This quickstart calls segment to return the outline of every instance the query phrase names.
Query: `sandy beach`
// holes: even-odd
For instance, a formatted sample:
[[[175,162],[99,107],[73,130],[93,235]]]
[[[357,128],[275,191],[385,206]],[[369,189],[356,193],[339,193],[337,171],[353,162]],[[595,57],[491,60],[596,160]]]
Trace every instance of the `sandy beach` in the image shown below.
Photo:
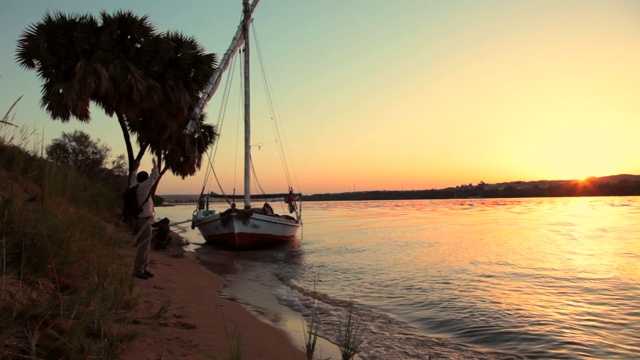
[[[173,245],[164,251],[152,251],[150,269],[156,276],[147,280],[137,279],[135,290],[140,296],[140,304],[134,323],[142,335],[120,357],[127,360],[216,359],[225,359],[229,357],[230,347],[228,337],[233,337],[234,332],[241,334],[242,359],[305,359],[302,345],[294,344],[294,339],[284,330],[259,318],[237,303],[221,298],[218,294],[224,283],[224,278],[204,269],[189,253],[185,253],[180,246]],[[130,258],[133,258],[133,246]]]

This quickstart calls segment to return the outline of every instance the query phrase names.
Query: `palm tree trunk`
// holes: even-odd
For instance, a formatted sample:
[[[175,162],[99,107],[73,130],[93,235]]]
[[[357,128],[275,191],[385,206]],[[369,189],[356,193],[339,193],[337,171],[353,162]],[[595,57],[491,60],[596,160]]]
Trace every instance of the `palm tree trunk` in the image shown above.
[[[128,129],[124,117],[120,112],[116,112],[119,124],[125,140],[126,148],[127,152],[128,168],[129,175],[131,175],[132,171],[135,171],[133,165],[134,161],[133,150]]]
[[[140,162],[149,145],[148,143],[141,144],[138,154],[134,157],[134,153],[130,135],[126,123],[124,115],[119,112],[116,112],[117,118],[122,131],[126,146],[127,151],[128,165],[128,174],[131,179],[132,174],[138,169]]]

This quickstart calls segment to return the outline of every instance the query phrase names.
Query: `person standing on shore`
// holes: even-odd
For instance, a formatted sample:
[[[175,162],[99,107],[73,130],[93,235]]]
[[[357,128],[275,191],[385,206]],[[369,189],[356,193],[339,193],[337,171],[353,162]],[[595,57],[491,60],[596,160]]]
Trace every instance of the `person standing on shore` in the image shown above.
[[[136,245],[138,244],[134,266],[133,276],[140,279],[148,279],[154,275],[148,271],[147,267],[151,241],[152,241],[152,224],[155,213],[150,193],[154,185],[159,178],[159,174],[155,159],[153,159],[153,167],[151,171],[151,175],[144,171],[139,172],[134,179],[133,174],[138,169],[136,168],[132,173],[130,180],[130,187],[138,185],[136,192],[137,197],[137,201],[141,209],[135,220]]]

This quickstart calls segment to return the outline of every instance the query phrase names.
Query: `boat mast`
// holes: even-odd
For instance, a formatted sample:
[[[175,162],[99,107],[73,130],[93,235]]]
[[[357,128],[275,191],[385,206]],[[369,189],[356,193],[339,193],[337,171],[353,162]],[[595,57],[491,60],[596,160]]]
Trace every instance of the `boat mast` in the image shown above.
[[[250,180],[251,176],[250,171],[251,153],[250,134],[251,136],[250,119],[250,61],[249,30],[251,19],[251,10],[248,0],[243,0],[243,36],[245,41],[244,44],[244,95],[245,99],[244,108],[244,126],[245,130],[244,135],[245,139],[244,174],[244,209],[250,209],[251,205],[250,196],[250,192],[251,184]]]
[[[245,8],[243,3],[243,18],[236,32],[228,49],[225,53],[219,65],[214,71],[211,77],[206,85],[200,98],[190,116],[190,120],[184,133],[191,134],[197,130],[197,120],[201,115],[206,105],[210,100],[218,88],[222,78],[223,73],[227,70],[231,60],[240,47],[244,42],[243,34],[244,30]],[[250,7],[249,20],[259,1],[260,0],[254,0]]]

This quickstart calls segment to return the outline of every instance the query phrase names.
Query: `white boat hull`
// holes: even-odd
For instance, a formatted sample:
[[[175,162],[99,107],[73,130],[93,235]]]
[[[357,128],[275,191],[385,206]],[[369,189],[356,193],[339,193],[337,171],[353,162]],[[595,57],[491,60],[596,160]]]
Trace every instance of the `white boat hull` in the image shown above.
[[[265,248],[295,242],[297,233],[301,223],[290,217],[253,213],[249,216],[242,212],[227,212],[215,214],[210,214],[200,211],[193,216],[193,224],[200,232],[208,244],[235,250],[248,250]]]

